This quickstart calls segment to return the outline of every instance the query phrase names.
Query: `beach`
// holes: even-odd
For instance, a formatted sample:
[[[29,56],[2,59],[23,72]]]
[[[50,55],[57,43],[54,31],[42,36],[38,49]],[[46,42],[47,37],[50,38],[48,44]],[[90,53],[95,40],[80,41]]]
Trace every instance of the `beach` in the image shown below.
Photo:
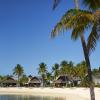
[[[0,95],[29,95],[44,96],[55,96],[64,97],[69,100],[90,100],[90,96],[89,93],[90,93],[88,88],[74,88],[76,87],[72,88],[50,88],[52,87],[48,88],[41,88],[43,87],[37,88],[27,88],[21,87],[15,88],[17,87],[11,88],[13,87],[10,87],[6,88],[0,88]],[[95,90],[96,100],[100,100],[100,88],[95,88]]]

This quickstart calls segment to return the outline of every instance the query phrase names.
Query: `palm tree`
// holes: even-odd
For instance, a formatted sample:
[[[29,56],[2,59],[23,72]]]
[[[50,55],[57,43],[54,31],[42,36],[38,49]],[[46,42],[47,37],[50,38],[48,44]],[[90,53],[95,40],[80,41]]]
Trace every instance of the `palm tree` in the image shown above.
[[[68,62],[66,61],[62,61],[60,65],[61,66],[60,70],[61,74],[66,75],[70,76],[69,77],[73,75],[74,70],[73,66],[74,68],[73,62],[72,61]]]
[[[23,77],[20,78],[20,82],[22,85],[26,85],[24,84],[28,82],[28,78],[25,74],[21,76]]]
[[[51,79],[52,81],[52,76],[50,72],[47,72],[46,75],[47,82],[50,86]]]
[[[60,21],[54,28],[52,31],[51,35],[53,36],[51,37],[54,37],[63,31],[65,31],[69,29],[72,29],[72,34],[71,36],[73,40],[77,40],[80,37],[83,49],[85,59],[87,66],[88,72],[89,82],[90,88],[91,100],[95,100],[95,96],[94,91],[93,82],[91,68],[89,57],[89,55],[90,51],[95,49],[96,43],[96,42],[99,38],[100,35],[98,31],[97,32],[97,27],[99,24],[97,22],[96,18],[95,13],[91,12],[92,11],[81,10],[78,8],[78,4],[77,0],[75,0],[76,2],[75,1],[76,7],[76,9],[72,9],[66,12]],[[85,29],[89,28],[92,27],[92,30],[90,34],[88,39],[88,43],[86,44],[85,38],[84,35]]]
[[[13,70],[13,74],[17,76],[18,80],[18,86],[20,85],[19,82],[20,84],[20,79],[24,72],[24,71],[23,67],[19,64],[17,64]]]
[[[39,64],[39,68],[38,72],[42,77],[42,84],[44,88],[45,79],[47,70],[46,66],[47,65],[43,62]]]
[[[55,63],[57,64],[54,64],[53,68],[52,66],[52,72],[55,80],[59,75],[59,64]]]
[[[87,66],[85,61],[81,61],[83,62],[77,64],[76,67],[77,76],[81,78],[82,81],[87,75]]]
[[[62,61],[60,65],[61,69],[60,67],[60,74],[65,75],[67,75],[69,73],[68,62],[66,61]]]

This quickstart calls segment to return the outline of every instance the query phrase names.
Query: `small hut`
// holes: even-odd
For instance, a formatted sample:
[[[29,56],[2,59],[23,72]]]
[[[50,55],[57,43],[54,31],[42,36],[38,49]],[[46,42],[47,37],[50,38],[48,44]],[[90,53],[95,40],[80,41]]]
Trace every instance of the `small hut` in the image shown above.
[[[57,87],[61,87],[66,86],[69,81],[68,76],[66,75],[62,75],[58,77],[57,80],[54,81],[54,85]]]
[[[32,87],[40,87],[41,83],[40,79],[37,77],[32,77],[30,81],[29,82],[29,86]]]
[[[7,79],[2,80],[1,84],[3,85],[1,86],[8,87],[13,87],[17,86],[17,81],[10,77],[5,78]]]

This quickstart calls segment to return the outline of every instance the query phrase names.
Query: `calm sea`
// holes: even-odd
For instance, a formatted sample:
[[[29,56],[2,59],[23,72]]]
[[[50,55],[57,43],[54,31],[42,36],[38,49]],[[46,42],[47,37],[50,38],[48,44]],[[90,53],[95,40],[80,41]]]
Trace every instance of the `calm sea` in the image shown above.
[[[35,96],[26,96],[22,95],[24,96],[18,95],[0,95],[0,100],[67,100],[65,98],[57,97],[49,97]]]

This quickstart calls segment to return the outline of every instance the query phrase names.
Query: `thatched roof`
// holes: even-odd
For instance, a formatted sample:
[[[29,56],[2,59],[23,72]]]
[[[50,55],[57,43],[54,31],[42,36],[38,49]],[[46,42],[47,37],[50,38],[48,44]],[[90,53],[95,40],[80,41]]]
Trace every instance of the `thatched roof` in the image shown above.
[[[32,77],[29,83],[41,83],[39,79],[40,78],[34,77]]]
[[[17,83],[17,81],[10,77],[7,77],[4,81],[3,79],[1,83]]]
[[[57,80],[54,81],[54,83],[65,83],[69,80],[67,75],[62,75],[58,77]]]

